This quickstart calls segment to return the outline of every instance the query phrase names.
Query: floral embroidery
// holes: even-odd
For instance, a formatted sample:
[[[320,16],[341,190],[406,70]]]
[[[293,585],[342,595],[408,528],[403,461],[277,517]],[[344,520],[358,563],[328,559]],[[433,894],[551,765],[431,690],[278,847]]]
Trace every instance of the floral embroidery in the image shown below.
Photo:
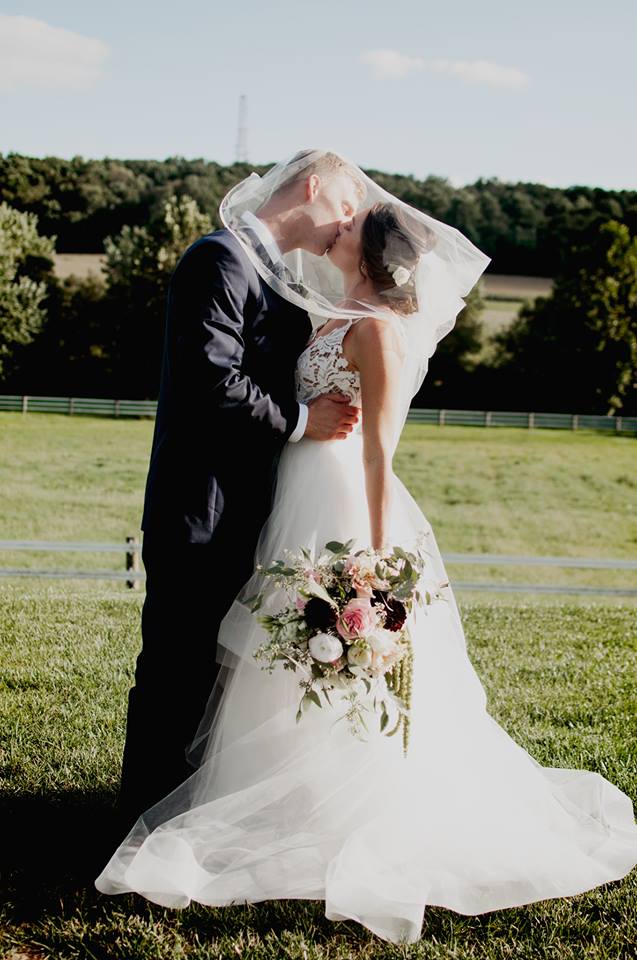
[[[297,398],[301,403],[306,403],[327,392],[337,392],[347,396],[354,405],[360,406],[360,382],[358,372],[348,369],[348,362],[342,352],[343,338],[355,320],[351,320],[341,326],[335,328],[326,334],[316,336],[308,345],[298,359],[296,373],[296,382]]]

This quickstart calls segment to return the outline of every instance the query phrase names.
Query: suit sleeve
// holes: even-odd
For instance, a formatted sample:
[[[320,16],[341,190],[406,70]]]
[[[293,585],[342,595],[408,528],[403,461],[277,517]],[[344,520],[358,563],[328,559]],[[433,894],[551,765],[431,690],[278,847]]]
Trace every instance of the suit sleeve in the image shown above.
[[[256,294],[251,288],[246,267],[232,250],[221,244],[202,243],[186,253],[177,268],[171,282],[172,309],[178,323],[177,344],[184,375],[192,379],[188,384],[188,392],[213,413],[214,420],[226,436],[240,437],[243,445],[247,442],[285,444],[299,421],[299,405],[295,402],[279,402],[266,393],[242,371],[245,346],[244,316],[247,308],[254,309],[250,301]]]

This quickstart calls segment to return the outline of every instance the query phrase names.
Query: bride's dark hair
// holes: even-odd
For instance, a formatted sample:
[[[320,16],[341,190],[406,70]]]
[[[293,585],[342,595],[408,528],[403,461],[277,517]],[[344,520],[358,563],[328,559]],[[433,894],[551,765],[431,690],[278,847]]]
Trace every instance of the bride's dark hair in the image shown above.
[[[415,270],[420,256],[433,248],[436,239],[431,231],[424,242],[414,238],[401,211],[394,204],[378,202],[370,208],[363,224],[361,232],[362,257],[361,270],[373,283],[377,293],[391,298],[391,308],[403,314],[414,313],[418,307],[415,282]],[[404,282],[397,284],[395,277],[397,270],[402,270]]]

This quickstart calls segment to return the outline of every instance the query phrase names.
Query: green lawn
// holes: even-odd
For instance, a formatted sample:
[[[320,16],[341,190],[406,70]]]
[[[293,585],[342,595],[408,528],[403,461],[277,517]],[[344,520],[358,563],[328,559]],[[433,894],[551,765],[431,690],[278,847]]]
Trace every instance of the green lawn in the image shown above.
[[[2,788],[4,887],[0,957],[145,960],[200,958],[383,960],[396,957],[504,960],[523,958],[615,960],[631,956],[629,945],[637,942],[637,871],[624,881],[577,897],[469,918],[438,908],[427,909],[422,942],[406,950],[383,944],[352,923],[335,924],[325,921],[320,903],[288,902],[214,910],[196,907],[184,912],[165,911],[135,897],[107,898],[95,894],[91,883],[112,851],[108,836],[110,806],[116,788],[122,744],[125,699],[138,641],[139,597],[128,593],[107,599],[96,592],[92,595],[40,596],[14,594],[0,599],[2,682],[0,689],[0,727],[5,733]],[[470,654],[486,688],[492,715],[544,765],[596,769],[637,800],[637,640],[631,608],[523,605],[497,606],[470,603],[464,611]]]
[[[635,438],[582,432],[470,427],[440,427],[408,424],[396,456],[396,470],[428,516],[443,552],[476,552],[630,558],[637,556],[637,483]],[[138,533],[144,484],[152,433],[152,421],[0,413],[1,460],[0,465],[0,539],[30,539],[120,541]],[[573,585],[637,586],[636,572],[575,570],[453,567],[449,570],[456,580],[496,580]],[[123,568],[122,555],[2,553],[0,567]]]
[[[437,908],[427,909],[422,942],[407,949],[384,944],[354,924],[326,922],[320,902],[282,902],[214,910],[197,907],[179,913],[162,910],[137,897],[107,898],[96,895],[92,883],[113,849],[110,812],[118,781],[126,697],[139,644],[140,596],[119,584],[0,579],[0,691],[2,846],[1,960],[168,960],[240,957],[249,960],[386,960],[403,957],[437,960],[628,960],[637,941],[637,871],[625,880],[578,897],[468,918]],[[398,472],[432,521],[442,550],[614,557],[634,557],[637,540],[637,489],[634,474],[634,439],[589,434],[409,425],[395,461]],[[490,712],[541,764],[597,770],[637,800],[637,637],[631,604],[497,597],[489,601],[466,594],[461,599],[470,655],[488,692]],[[137,532],[152,422],[1,414],[0,539],[120,540]],[[635,585],[635,575],[597,571],[452,569],[452,576]],[[119,566],[113,555],[32,555],[4,553],[0,566]]]

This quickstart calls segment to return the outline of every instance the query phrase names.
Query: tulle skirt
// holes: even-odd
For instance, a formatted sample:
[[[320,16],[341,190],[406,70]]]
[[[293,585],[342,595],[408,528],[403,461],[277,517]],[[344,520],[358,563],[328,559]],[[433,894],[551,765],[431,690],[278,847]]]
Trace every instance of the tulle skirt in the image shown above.
[[[427,904],[470,915],[579,893],[626,875],[637,862],[637,833],[631,800],[598,773],[543,767],[509,737],[487,712],[485,693],[467,655],[464,635],[452,591],[417,614],[412,630],[414,653],[413,702],[409,750],[404,757],[399,737],[387,738],[372,727],[365,743],[351,734],[337,700],[333,710],[311,708],[295,723],[300,694],[296,674],[280,669],[265,674],[251,656],[266,636],[243,602],[263,584],[257,570],[224,619],[219,637],[220,674],[192,749],[201,764],[188,780],[138,819],[95,883],[106,894],[136,892],[163,906],[184,907],[193,901],[213,906],[278,898],[323,899],[328,919],[354,919],[388,941],[417,941]],[[261,536],[256,560],[264,563],[302,546],[320,549],[328,540],[356,538],[357,547],[370,544],[360,435],[354,434],[345,442],[288,444],[281,461],[273,510]],[[394,478],[391,543],[410,545],[423,535],[435,575],[443,582],[447,576],[429,523],[398,478]]]

